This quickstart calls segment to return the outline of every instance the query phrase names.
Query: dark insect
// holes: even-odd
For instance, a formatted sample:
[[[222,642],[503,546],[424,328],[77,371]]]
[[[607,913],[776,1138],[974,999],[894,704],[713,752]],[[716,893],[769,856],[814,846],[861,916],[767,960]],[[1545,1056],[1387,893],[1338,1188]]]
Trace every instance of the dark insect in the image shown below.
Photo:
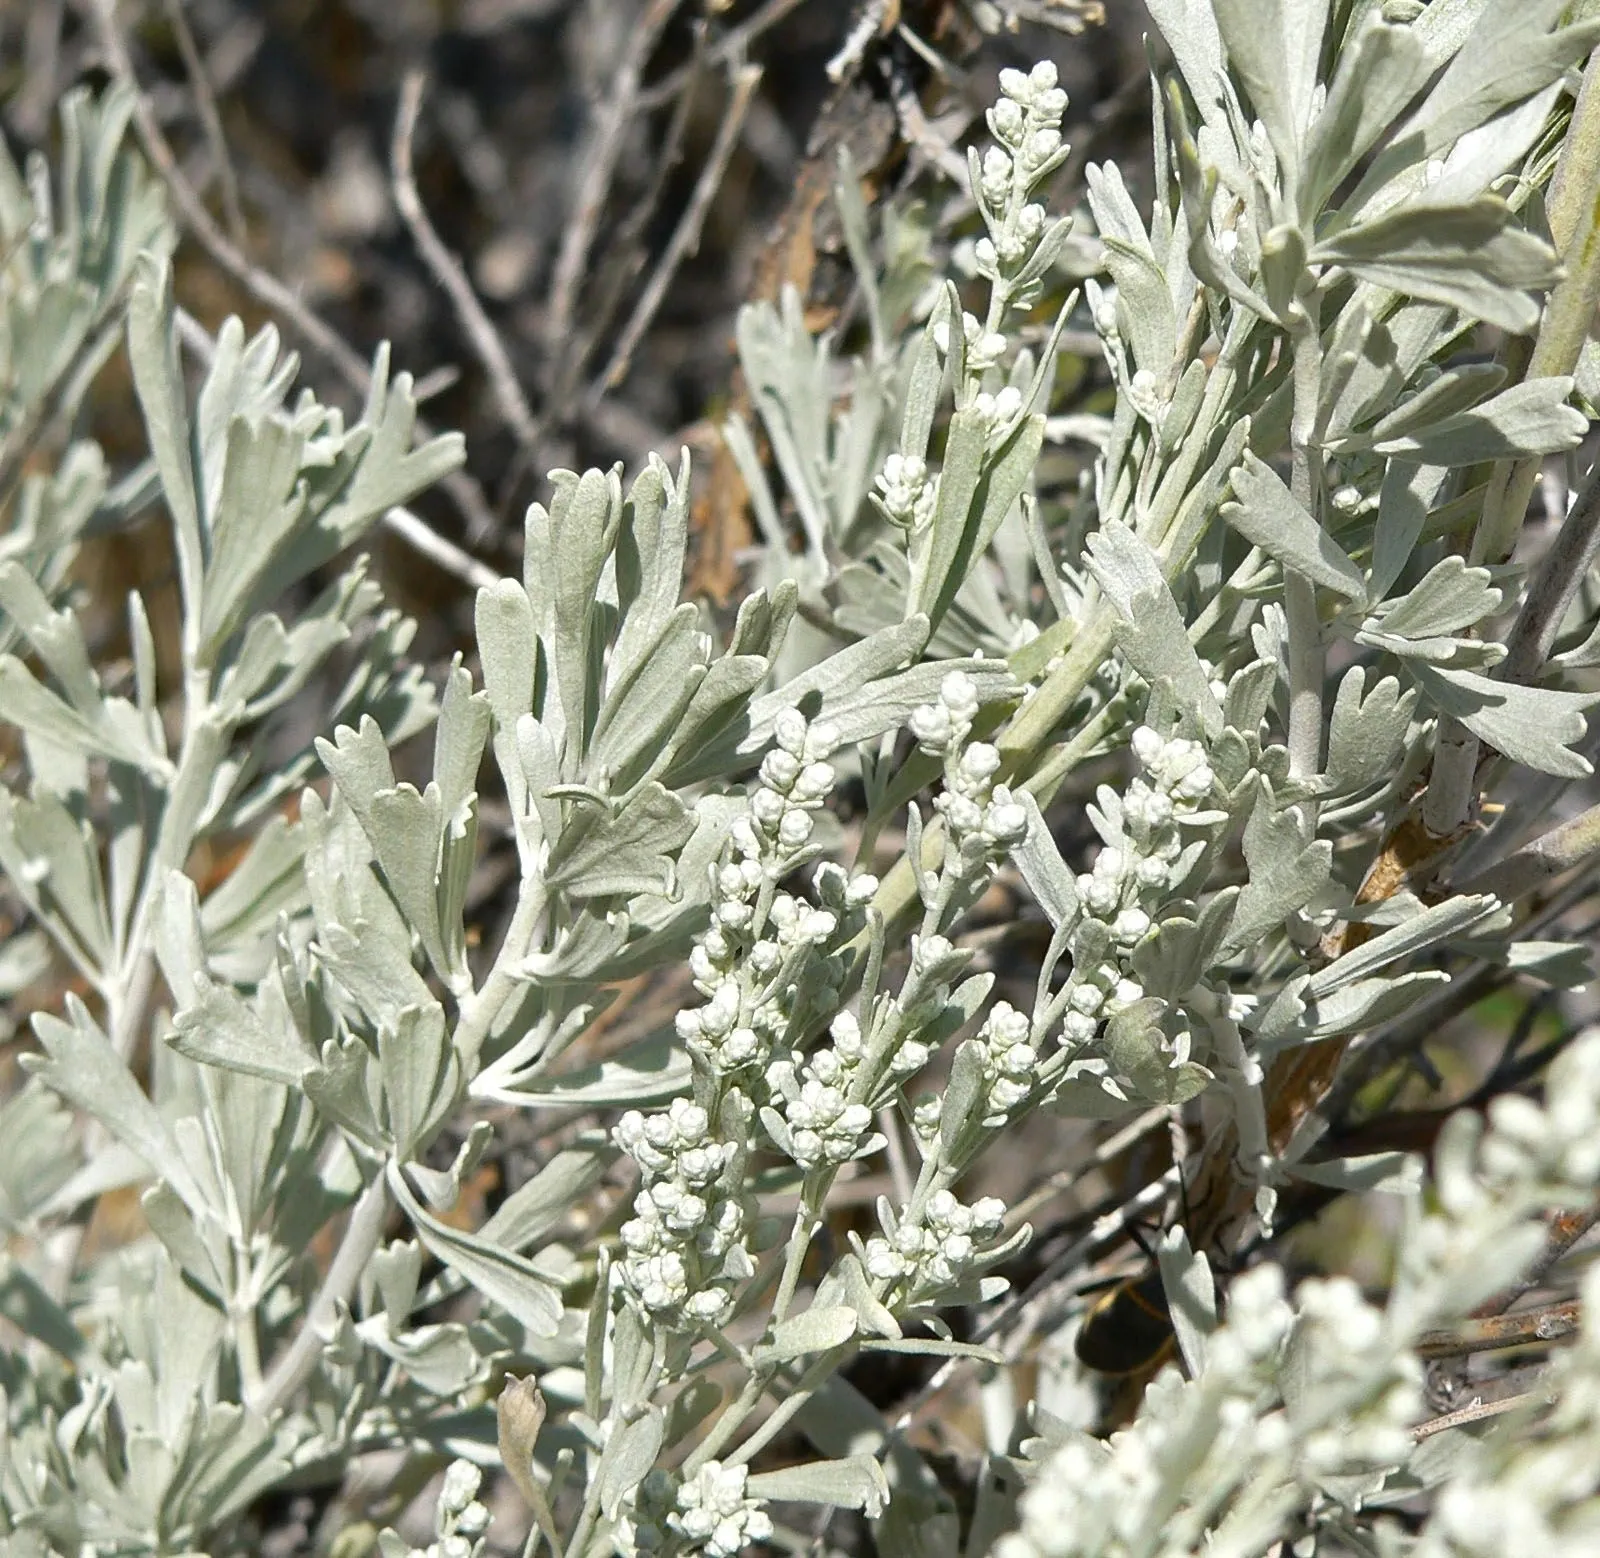
[[[1075,1343],[1076,1357],[1088,1368],[1112,1376],[1130,1375],[1159,1367],[1171,1353],[1175,1338],[1159,1269],[1152,1266],[1140,1275],[1126,1279],[1100,1297],[1089,1311],[1078,1332]]]

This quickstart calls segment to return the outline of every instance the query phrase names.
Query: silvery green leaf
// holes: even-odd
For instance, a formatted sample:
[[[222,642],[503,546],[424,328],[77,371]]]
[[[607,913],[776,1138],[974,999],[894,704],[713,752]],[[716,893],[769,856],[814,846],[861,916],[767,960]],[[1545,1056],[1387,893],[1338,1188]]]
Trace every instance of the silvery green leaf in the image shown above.
[[[21,630],[74,709],[92,723],[100,719],[103,696],[99,678],[91,663],[89,651],[74,611],[56,609],[30,573],[17,561],[0,562],[0,614],[9,619],[6,626]]]
[[[188,1207],[198,1210],[207,1204],[167,1126],[127,1066],[76,996],[67,996],[66,1021],[44,1012],[34,1015],[33,1026],[45,1054],[21,1056],[22,1068],[37,1076],[41,1082],[98,1120],[112,1136],[139,1155],[153,1174],[163,1176]]]
[[[475,629],[486,696],[494,716],[494,743],[497,762],[506,785],[514,816],[525,813],[527,783],[517,753],[517,728],[519,719],[533,712],[542,666],[542,652],[534,613],[526,591],[515,580],[504,580],[497,586],[480,590],[476,600]]]
[[[390,1187],[412,1221],[423,1244],[447,1266],[461,1275],[474,1289],[504,1310],[534,1337],[554,1336],[563,1312],[559,1290],[527,1260],[481,1238],[445,1224],[429,1214],[413,1194],[398,1163],[391,1159],[386,1170]]]
[[[942,289],[917,342],[906,383],[899,451],[902,455],[926,459],[937,406],[945,375],[943,357],[936,342],[939,329],[951,330],[951,320],[960,320],[960,310],[951,300],[949,287]]]
[[[935,877],[925,856],[924,828],[920,808],[913,801],[907,805],[905,826],[906,832],[906,859],[913,876],[919,901],[926,911],[937,902],[937,885]]]
[[[300,1086],[319,1112],[367,1148],[385,1153],[390,1145],[377,1113],[378,1076],[369,1048],[357,1038],[324,1042],[317,1065],[301,1074]]]
[[[1578,990],[1585,988],[1595,975],[1595,948],[1584,944],[1537,940],[1514,940],[1496,946],[1490,954],[1510,968],[1554,988]]]
[[[1421,994],[1430,987],[1448,981],[1444,972],[1435,970],[1413,970],[1396,976],[1381,976],[1355,981],[1323,996],[1308,991],[1302,1032],[1296,1036],[1311,1040],[1366,1030],[1414,1008]]]
[[[402,1009],[394,1026],[379,1025],[376,1051],[386,1108],[386,1122],[398,1156],[407,1160],[428,1137],[454,1102],[460,1079],[460,1066],[446,1036],[444,1014],[436,1002]]]
[[[1415,1195],[1422,1187],[1424,1175],[1423,1161],[1417,1154],[1394,1151],[1355,1157],[1330,1159],[1313,1163],[1297,1162],[1286,1170],[1294,1178],[1343,1192],[1363,1194],[1377,1192],[1404,1195]]]
[[[1256,733],[1267,713],[1280,676],[1280,667],[1276,660],[1256,659],[1229,676],[1223,706],[1223,725],[1240,733]]]
[[[342,550],[389,509],[402,504],[462,465],[466,451],[460,434],[444,434],[413,448],[416,408],[410,374],[400,373],[391,380],[389,343],[382,343],[376,351],[360,422],[352,432],[351,447],[359,451],[352,475],[339,486],[337,497],[319,512],[310,545],[301,544],[288,570],[295,578]]]
[[[654,1466],[663,1444],[665,1419],[660,1409],[652,1407],[637,1418],[614,1426],[602,1453],[595,1474],[600,1506],[607,1518],[615,1518],[624,1502]]]
[[[774,1328],[770,1341],[756,1348],[753,1355],[759,1363],[775,1363],[827,1351],[845,1344],[855,1336],[857,1328],[856,1312],[850,1305],[817,1305],[803,1313],[786,1319]]]
[[[1152,933],[1133,950],[1132,962],[1137,975],[1150,993],[1179,1002],[1213,966],[1230,924],[1239,889],[1231,887],[1214,894],[1194,919],[1184,915],[1170,915],[1158,921]]]
[[[171,764],[148,745],[143,725],[132,706],[119,699],[103,699],[87,716],[43,686],[15,656],[0,656],[0,718],[48,742],[84,756],[101,756],[133,765],[163,779],[171,775]]]
[[[38,1216],[49,1214],[61,1189],[71,1183],[78,1168],[78,1154],[72,1142],[72,1119],[55,1094],[31,1079],[15,1089],[0,1103],[0,1139],[7,1143],[6,1153],[0,1156],[0,1228],[16,1233]],[[143,1176],[142,1163],[136,1172]]]
[[[1489,569],[1468,567],[1464,558],[1452,553],[1433,566],[1425,577],[1399,600],[1385,603],[1363,629],[1386,639],[1419,640],[1460,634],[1494,613],[1501,604],[1501,591],[1492,586]]]
[[[1246,452],[1243,464],[1232,473],[1231,483],[1238,502],[1224,504],[1221,512],[1228,524],[1287,568],[1358,603],[1366,599],[1366,585],[1360,570],[1292,494],[1277,474],[1253,454]]]
[[[690,484],[689,457],[685,449],[676,482],[661,459],[653,454],[630,488],[624,505],[615,548],[618,606],[622,622],[612,654],[611,677],[616,681],[631,672],[679,607],[687,543]]]
[[[972,680],[980,703],[986,705],[1016,696],[1020,690],[1006,662],[998,659],[967,659],[922,663],[825,696],[817,716],[835,727],[841,747],[865,743],[905,724],[916,707],[935,698],[944,677],[957,668]],[[771,739],[770,717],[752,721],[751,733],[740,744],[740,753],[754,755]],[[792,683],[770,697],[780,698],[788,695]],[[769,704],[765,698],[752,705],[752,712]]]
[[[1554,377],[1521,382],[1476,405],[1409,434],[1374,439],[1372,446],[1380,453],[1400,456],[1429,465],[1451,467],[1475,464],[1481,460],[1554,453],[1577,447],[1588,429],[1587,417],[1566,402],[1573,389],[1570,377]]]
[[[682,739],[687,722],[683,718],[707,673],[697,606],[686,602],[669,616],[656,637],[644,644],[634,665],[609,688],[597,720],[589,750],[590,773],[614,775],[614,789],[624,793],[639,775],[670,754]]]
[[[651,1329],[635,1305],[624,1304],[616,1310],[611,1329],[611,1347],[610,1388],[613,1405],[623,1413],[629,1413],[646,1398],[654,1350]],[[602,1329],[607,1306],[601,1306]],[[598,1378],[593,1386],[598,1400],[599,1383]]]
[[[900,1325],[892,1313],[878,1298],[857,1254],[847,1253],[841,1257],[818,1286],[815,1302],[820,1305],[837,1297],[854,1311],[858,1331],[865,1336],[896,1340],[902,1335]]]
[[[928,641],[929,625],[924,617],[914,616],[832,654],[785,683],[783,687],[754,701],[750,709],[750,732],[740,744],[740,752],[761,752],[772,738],[773,721],[784,709],[798,707],[811,718],[832,716],[826,712],[835,700],[916,660]],[[820,706],[821,714],[811,714],[813,706]]]
[[[1350,203],[1358,208],[1404,168],[1438,156],[1464,135],[1491,120],[1508,107],[1540,91],[1590,51],[1600,33],[1600,20],[1590,17],[1566,27],[1550,28],[1566,8],[1557,0],[1532,0],[1511,8],[1490,4],[1473,8],[1475,27],[1454,49],[1453,27],[1430,39],[1427,28],[1419,29],[1430,45],[1427,72],[1437,68],[1441,51],[1450,63],[1409,120],[1399,127],[1390,146],[1370,166]],[[1426,21],[1434,22],[1431,6]]]
[[[1384,677],[1366,693],[1366,669],[1355,665],[1341,678],[1330,717],[1325,775],[1331,794],[1351,794],[1387,778],[1394,770],[1411,724],[1417,698],[1414,688],[1403,691],[1394,677]]]
[[[296,353],[279,356],[280,343],[277,328],[269,322],[246,342],[243,323],[236,317],[228,317],[216,334],[214,354],[196,402],[194,422],[199,469],[206,475],[201,507],[206,515],[216,514],[225,476],[230,429],[235,416],[260,421],[280,411],[300,365]]]
[[[879,1339],[868,1339],[862,1345],[863,1351],[906,1355],[964,1359],[997,1367],[1005,1362],[1005,1354],[996,1348],[944,1339],[919,1337],[895,1337]]]
[[[86,819],[78,818],[59,798],[40,788],[32,799],[16,797],[0,786],[0,864],[13,888],[53,937],[81,964],[104,969],[112,958],[113,938],[94,830]]]
[[[1430,508],[1447,474],[1446,466],[1422,465],[1396,457],[1388,461],[1380,489],[1368,586],[1370,599],[1382,600],[1402,574],[1415,549]]]
[[[847,1459],[804,1463],[780,1470],[755,1474],[749,1477],[747,1487],[750,1496],[756,1499],[813,1503],[831,1507],[861,1509],[870,1519],[880,1515],[889,1501],[889,1490],[883,1468],[869,1455],[855,1455]]]
[[[1186,1368],[1191,1378],[1198,1378],[1204,1366],[1207,1341],[1218,1325],[1215,1281],[1205,1253],[1191,1248],[1182,1226],[1169,1230],[1158,1243],[1156,1253],[1169,1313]]]
[[[208,982],[193,991],[181,1006],[167,1040],[175,1050],[191,1059],[297,1088],[305,1072],[318,1064],[317,1056],[299,1040],[294,1024],[270,1022],[229,986]]]
[[[579,477],[564,471],[551,474],[556,490],[549,512],[550,541],[553,565],[553,673],[571,741],[585,743],[596,711],[597,667],[593,662],[595,649],[596,605],[601,576],[621,522],[623,506],[620,479],[616,470],[606,473],[591,469]]]
[[[490,1367],[474,1346],[467,1326],[451,1323],[423,1326],[411,1331],[390,1330],[385,1322],[373,1319],[356,1326],[363,1340],[405,1371],[406,1375],[427,1391],[444,1398],[454,1397],[481,1379]]]
[[[241,625],[246,614],[258,603],[257,590],[300,525],[309,495],[300,477],[305,455],[305,430],[280,417],[249,418],[241,415],[231,418],[227,434],[224,475],[210,523],[200,619],[201,653],[208,661]]]
[[[1539,237],[1509,225],[1511,213],[1497,196],[1485,195],[1461,205],[1436,205],[1420,199],[1360,221],[1318,241],[1310,257],[1318,263],[1341,265],[1355,276],[1396,292],[1437,302],[1518,334],[1530,332],[1539,321],[1539,302],[1529,294],[1549,288],[1560,274],[1554,251]],[[1443,463],[1430,453],[1430,463]]]
[[[1467,670],[1411,659],[1409,667],[1436,708],[1463,723],[1477,737],[1512,760],[1539,771],[1565,777],[1583,777],[1593,771],[1590,762],[1573,748],[1586,734],[1585,711],[1600,703],[1600,692],[1575,692],[1521,686],[1492,679]]]
[[[148,253],[137,259],[128,315],[128,351],[135,385],[173,530],[183,597],[191,614],[200,610],[205,555],[192,454],[192,441],[178,351],[178,335],[174,320],[171,268],[164,259]]]
[[[1413,956],[1449,938],[1462,935],[1495,915],[1501,907],[1492,895],[1462,895],[1424,909],[1403,923],[1361,944],[1311,976],[1305,991],[1317,1001],[1381,970],[1396,961]]]
[[[1499,364],[1482,363],[1446,370],[1384,415],[1358,438],[1345,440],[1345,447],[1390,447],[1394,440],[1424,435],[1428,429],[1458,414],[1480,405],[1504,383],[1507,371]]]
[[[1281,927],[1291,914],[1310,902],[1331,873],[1332,844],[1308,837],[1304,820],[1294,809],[1279,810],[1270,785],[1263,777],[1242,837],[1242,847],[1249,873],[1236,904],[1232,923],[1224,948],[1231,953],[1253,945],[1263,936]]]
[[[477,775],[492,722],[492,711],[486,692],[472,692],[471,677],[456,658],[448,671],[435,730],[433,776],[439,790],[442,813],[446,820],[457,818],[477,788]]]
[[[1171,592],[1150,548],[1120,521],[1111,520],[1090,537],[1085,562],[1119,614],[1118,642],[1129,662],[1148,682],[1168,681],[1182,705],[1193,712],[1203,730],[1212,735],[1221,729],[1222,713]]]
[[[678,851],[694,831],[693,819],[682,801],[657,782],[650,780],[613,811],[610,803],[576,805],[549,858],[546,879],[573,900],[619,895],[670,894],[675,877],[673,864]]]
[[[1151,246],[1150,239],[1114,162],[1102,166],[1090,165],[1084,170],[1090,206],[1106,250],[1106,266],[1116,284],[1120,303],[1119,316],[1138,368],[1162,380],[1173,365],[1177,341],[1177,322],[1170,290]]]
[[[1307,217],[1314,217],[1355,166],[1389,128],[1424,83],[1430,70],[1421,41],[1410,27],[1388,25],[1370,10],[1353,39],[1347,38],[1338,52],[1325,104],[1313,124],[1306,151],[1301,206]]]
[[[1202,1093],[1213,1077],[1210,1070],[1192,1061],[1175,1062],[1159,1024],[1166,1003],[1149,997],[1119,1011],[1107,1021],[1103,1043],[1112,1071],[1140,1100],[1151,1103],[1180,1104]]]
[[[1214,0],[1212,7],[1229,65],[1244,83],[1256,112],[1264,123],[1286,185],[1292,188],[1299,175],[1303,138],[1310,123],[1329,0]]]
[[[982,1051],[976,1043],[969,1040],[957,1049],[942,1101],[940,1119],[940,1138],[945,1158],[953,1157],[958,1146],[970,1127],[977,1119],[983,1103],[984,1083],[984,1069]]]
[[[913,539],[911,590],[907,602],[908,612],[917,612],[935,624],[955,593],[972,558],[974,508],[984,472],[991,420],[975,407],[955,412],[947,433],[934,516],[927,528]]]
[[[709,751],[729,752],[732,744],[748,734],[750,696],[767,680],[772,664],[764,655],[736,655],[729,653],[712,662],[696,687],[687,707],[682,712],[673,744],[673,756],[664,776],[669,785],[682,784],[683,765],[694,766]],[[737,766],[738,750],[733,747],[729,766]]]
[[[672,1033],[663,1033],[629,1047],[616,1057],[562,1075],[540,1078],[534,1086],[504,1087],[481,1074],[472,1087],[473,1095],[531,1107],[632,1105],[662,1100],[682,1092],[690,1080],[690,1064]]]
[[[1012,847],[1011,857],[1036,901],[1041,905],[1053,928],[1069,924],[1077,917],[1078,905],[1074,875],[1064,860],[1033,795],[1025,790],[1020,792],[1021,802],[1028,814],[1028,830],[1022,841]]]
[[[1197,357],[1183,370],[1166,411],[1157,428],[1159,442],[1164,451],[1171,452],[1179,448],[1190,431],[1201,407],[1208,378],[1205,364]]]
[[[617,1156],[617,1150],[602,1139],[559,1151],[539,1171],[506,1198],[479,1231],[482,1237],[505,1249],[523,1250],[556,1227],[600,1179]]]
[[[454,984],[464,977],[461,968],[446,950],[440,917],[438,866],[445,820],[438,785],[432,782],[421,795],[409,783],[376,793],[371,799],[371,815],[375,831],[373,842],[386,882],[438,975]]]
[[[228,1257],[213,1249],[193,1216],[180,1199],[166,1184],[158,1183],[145,1190],[140,1198],[140,1207],[147,1223],[172,1260],[198,1290],[220,1306],[229,1291],[229,1285],[223,1271]]]

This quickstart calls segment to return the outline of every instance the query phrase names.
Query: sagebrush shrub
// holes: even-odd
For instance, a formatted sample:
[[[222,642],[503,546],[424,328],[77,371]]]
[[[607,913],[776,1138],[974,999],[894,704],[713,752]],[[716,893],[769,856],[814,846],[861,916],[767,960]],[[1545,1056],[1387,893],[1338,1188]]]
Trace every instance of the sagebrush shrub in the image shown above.
[[[1588,477],[1554,539],[1518,542],[1539,462],[1579,469],[1592,414],[1596,107],[1575,78],[1600,34],[1590,7],[1486,0],[1149,0],[1173,64],[1158,80],[1152,211],[1140,216],[1115,165],[1088,168],[1084,227],[1046,209],[1066,103],[1051,67],[1006,72],[967,191],[874,229],[846,168],[837,194],[858,282],[862,354],[809,334],[797,299],[745,310],[738,345],[761,428],[726,426],[764,543],[731,623],[684,596],[690,470],[553,472],[549,502],[527,511],[522,575],[478,592],[475,653],[430,681],[353,544],[462,459],[459,438],[415,442],[412,384],[380,353],[357,421],[300,392],[274,332],[226,324],[194,383],[181,357],[160,192],[125,141],[126,93],[70,97],[55,201],[2,157],[0,712],[17,733],[0,802],[0,865],[16,915],[0,969],[9,997],[64,969],[75,989],[34,1019],[0,1117],[5,1433],[0,1438],[0,1541],[17,1554],[250,1553],[268,1491],[336,1481],[357,1456],[389,1447],[444,1475],[432,1553],[468,1558],[500,1538],[572,1557],[860,1546],[862,1528],[794,1514],[797,1504],[862,1511],[884,1553],[946,1555],[1593,1552],[1600,1532],[1595,1343],[1587,1330],[1510,1415],[1470,1431],[1429,1414],[1417,1348],[1536,1265],[1548,1211],[1592,1204],[1600,1171],[1600,1038],[1582,1034],[1553,1063],[1544,1108],[1517,1094],[1445,1127],[1430,1182],[1402,1151],[1327,1155],[1319,1110],[1344,1047],[1426,1024],[1497,965],[1561,986],[1581,980],[1600,826],[1583,806],[1595,688],[1599,499]],[[1027,1404],[1012,1352],[987,1346],[1028,1221],[983,1187],[1022,1122],[1041,1111],[1068,1122],[1172,1120],[1188,1155],[1161,1184],[1176,1219],[1158,1254],[1179,1351],[1116,1437]],[[169,527],[181,602],[181,685],[163,684],[145,603],[129,596],[126,655],[95,661],[68,581],[79,540],[158,504]],[[987,1461],[964,1516],[909,1435],[846,1375],[867,1354],[922,1354],[986,1370]],[[1270,1239],[1285,1196],[1304,1185],[1397,1197],[1396,1272],[1380,1303],[1340,1276],[1288,1288]],[[117,477],[94,444],[43,438],[124,340],[150,457]],[[472,1228],[459,1207],[506,1108],[548,1114],[542,1165]],[[499,940],[476,945],[481,782],[505,800],[517,879]],[[614,1054],[588,1043],[624,983],[685,969],[676,1015]],[[1048,945],[1027,969],[989,959],[972,912],[999,881],[1026,895]],[[1063,333],[1073,321],[1099,335],[1109,394],[1056,391]],[[139,1189],[139,1236],[86,1254],[82,1225],[99,1198]],[[891,1165],[868,1232],[830,1221],[854,1164]],[[519,1530],[493,1532],[480,1471],[501,1465],[523,1501]],[[202,887],[193,865],[202,842],[242,846],[228,875]],[[411,1549],[353,1516],[338,1551]],[[390,750],[432,729],[422,788]]]

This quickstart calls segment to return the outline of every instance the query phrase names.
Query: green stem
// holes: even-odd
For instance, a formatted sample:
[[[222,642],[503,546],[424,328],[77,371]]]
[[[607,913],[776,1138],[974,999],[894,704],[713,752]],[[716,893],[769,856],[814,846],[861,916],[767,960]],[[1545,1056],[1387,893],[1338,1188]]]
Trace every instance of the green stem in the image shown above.
[[[1600,136],[1600,56],[1590,59],[1550,187],[1546,215],[1566,273],[1551,293],[1524,376],[1528,380],[1570,374],[1575,368],[1600,302]],[[1470,552],[1472,563],[1498,563],[1513,552],[1542,462],[1538,458],[1496,462]]]
[[[1291,777],[1309,778],[1320,772],[1324,716],[1324,652],[1314,584],[1304,576],[1286,568],[1284,586],[1290,697],[1287,745]],[[1320,479],[1317,455],[1312,443],[1321,379],[1320,310],[1315,292],[1305,297],[1293,336],[1293,407],[1291,429],[1291,494],[1308,513],[1319,519]]]

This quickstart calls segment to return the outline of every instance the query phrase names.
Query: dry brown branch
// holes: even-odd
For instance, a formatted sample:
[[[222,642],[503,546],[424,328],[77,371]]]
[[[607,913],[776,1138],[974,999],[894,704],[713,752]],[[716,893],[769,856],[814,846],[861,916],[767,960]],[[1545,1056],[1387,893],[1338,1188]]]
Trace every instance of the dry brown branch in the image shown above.
[[[572,388],[576,369],[570,345],[581,279],[588,264],[604,205],[612,184],[627,128],[639,110],[638,95],[642,71],[680,0],[651,0],[607,89],[583,163],[584,173],[563,236],[553,274],[545,323],[548,405],[552,409],[564,403]]]
[[[183,0],[165,0],[165,10],[190,82],[201,123],[214,160],[224,215],[232,241],[242,247],[246,240],[246,230],[237,177],[228,149],[214,92],[204,63],[185,14]]]
[[[706,216],[725,175],[762,73],[758,67],[744,64],[733,74],[733,91],[711,151],[703,165],[692,196],[632,312],[604,372],[591,384],[586,403],[591,406],[625,379],[633,353],[656,314],[681,263],[696,251]]]
[[[535,420],[498,333],[487,316],[461,264],[441,240],[428,217],[416,185],[413,164],[413,143],[424,87],[423,73],[413,70],[403,80],[391,144],[391,174],[396,205],[428,269],[449,298],[460,325],[488,377],[501,418],[521,446],[531,450],[538,442]]]

